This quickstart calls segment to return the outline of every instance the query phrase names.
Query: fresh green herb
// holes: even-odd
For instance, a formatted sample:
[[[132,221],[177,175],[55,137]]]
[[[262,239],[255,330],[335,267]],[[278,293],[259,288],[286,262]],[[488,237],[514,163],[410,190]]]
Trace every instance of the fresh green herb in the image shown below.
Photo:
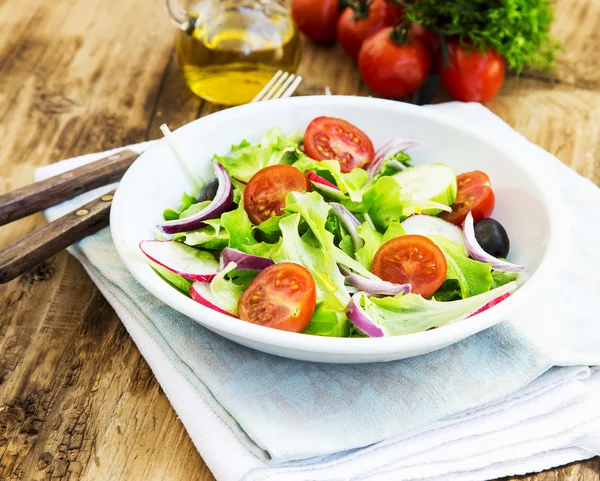
[[[457,38],[461,44],[471,45],[480,52],[493,48],[506,59],[508,67],[519,74],[526,65],[536,69],[548,70],[553,66],[558,43],[549,35],[554,14],[550,0],[458,0],[442,2],[438,0],[407,1],[404,5],[407,19],[447,38]]]

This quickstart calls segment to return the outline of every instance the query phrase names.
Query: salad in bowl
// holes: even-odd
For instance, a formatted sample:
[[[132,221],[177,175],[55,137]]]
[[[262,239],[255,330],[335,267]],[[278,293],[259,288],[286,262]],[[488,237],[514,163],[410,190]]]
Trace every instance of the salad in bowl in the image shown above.
[[[203,179],[179,154],[179,162],[189,181],[178,205],[164,205],[163,219],[156,227],[156,236],[139,242],[139,249],[157,276],[172,288],[208,308],[242,322],[308,335],[341,338],[369,338],[401,336],[430,330],[477,315],[512,295],[525,277],[525,266],[506,261],[510,251],[509,233],[495,217],[494,179],[478,169],[457,173],[450,165],[437,161],[414,165],[410,150],[419,144],[419,138],[398,137],[377,146],[363,130],[341,118],[321,115],[311,120],[304,131],[286,131],[276,126],[265,131],[256,143],[241,139],[229,151],[212,156],[213,178]],[[177,141],[165,130],[177,154]]]

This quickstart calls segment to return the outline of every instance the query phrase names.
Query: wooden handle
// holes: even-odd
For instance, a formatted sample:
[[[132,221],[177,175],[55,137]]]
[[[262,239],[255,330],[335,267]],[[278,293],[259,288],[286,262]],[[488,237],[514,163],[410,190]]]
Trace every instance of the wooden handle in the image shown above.
[[[0,283],[5,283],[11,281],[50,257],[76,242],[108,225],[110,209],[114,193],[113,191],[58,219],[29,234],[20,240],[0,251]]]
[[[39,182],[34,183],[6,194],[0,195],[0,225],[6,224],[77,196],[92,189],[118,181],[133,162],[140,155],[130,150],[120,152],[83,166]]]

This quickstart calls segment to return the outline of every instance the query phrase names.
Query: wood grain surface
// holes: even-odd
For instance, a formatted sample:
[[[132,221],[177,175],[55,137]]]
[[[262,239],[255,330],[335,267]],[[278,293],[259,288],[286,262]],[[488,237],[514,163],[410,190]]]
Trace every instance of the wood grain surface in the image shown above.
[[[76,260],[63,252],[11,283],[0,286],[0,480],[147,480],[208,481],[213,479],[146,364],[120,322]],[[0,194],[31,183],[34,168],[69,157],[159,137],[158,126],[165,121],[173,128],[218,109],[195,98],[184,88],[174,57],[175,31],[156,0],[0,0]],[[600,184],[600,2],[596,0],[559,0],[554,33],[565,46],[557,70],[548,78],[531,72],[518,79],[508,79],[500,95],[488,106],[523,134],[595,182]],[[321,92],[326,84],[337,94],[368,94],[351,61],[338,48],[326,49],[306,44],[300,71],[305,78],[304,92]],[[531,481],[599,481],[600,475],[598,458],[519,479]],[[45,224],[39,214],[0,228],[0,248]]]

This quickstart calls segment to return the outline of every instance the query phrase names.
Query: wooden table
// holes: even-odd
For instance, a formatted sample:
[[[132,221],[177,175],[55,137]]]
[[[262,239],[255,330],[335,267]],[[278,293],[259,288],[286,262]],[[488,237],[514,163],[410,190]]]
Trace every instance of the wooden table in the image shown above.
[[[75,259],[63,252],[19,280],[0,287],[0,479],[39,480],[213,480],[146,363],[114,313]],[[175,30],[164,15],[160,0],[0,0],[0,193],[30,183],[34,168],[65,158],[159,137],[158,125],[166,121],[173,129],[215,109],[186,92],[176,65],[174,53]],[[488,106],[531,140],[545,148],[595,182],[600,184],[600,2],[593,0],[559,0],[554,33],[566,48],[552,77],[525,76],[507,81],[500,96]],[[326,84],[337,94],[367,93],[352,62],[337,49],[318,49],[306,43],[300,72],[307,78],[305,89],[321,92]],[[600,480],[600,464],[596,459],[525,478],[534,481]],[[6,245],[45,223],[39,214],[0,229],[0,246]]]

